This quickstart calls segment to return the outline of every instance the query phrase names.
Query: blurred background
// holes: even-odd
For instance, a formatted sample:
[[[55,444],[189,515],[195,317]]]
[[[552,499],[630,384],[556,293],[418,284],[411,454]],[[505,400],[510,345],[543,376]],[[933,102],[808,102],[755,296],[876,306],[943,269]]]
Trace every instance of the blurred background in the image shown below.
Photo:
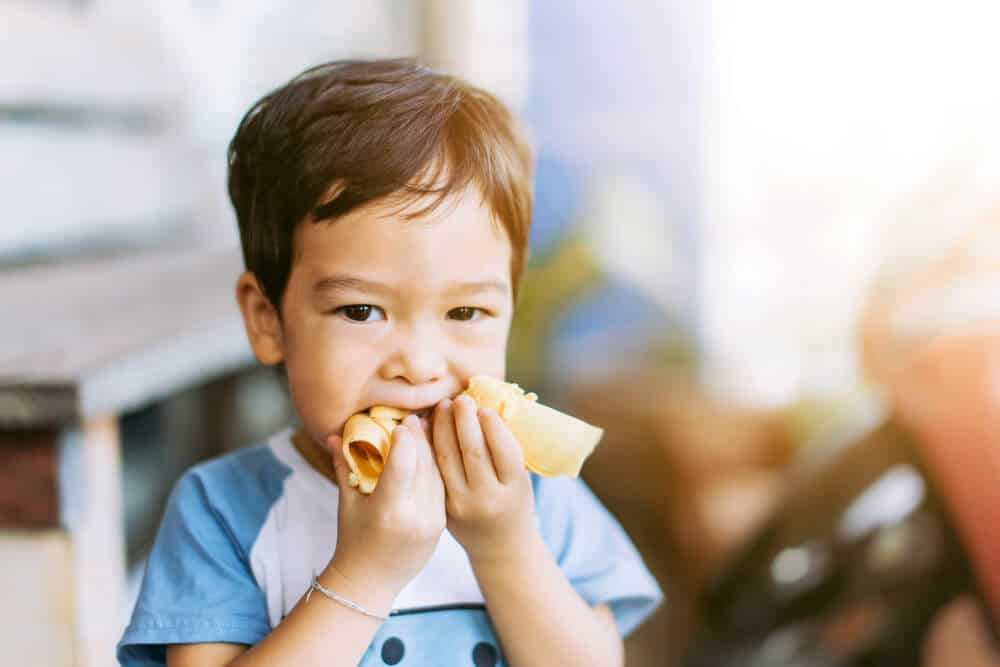
[[[919,429],[898,414],[907,366],[926,342],[995,322],[1000,312],[1000,85],[996,83],[998,5],[973,0],[804,2],[527,0],[406,0],[265,2],[260,0],[0,0],[0,565],[0,664],[105,665],[131,606],[167,491],[193,462],[264,438],[289,420],[289,403],[276,373],[253,365],[230,290],[240,265],[236,224],[225,191],[225,148],[241,116],[254,100],[311,64],[332,58],[411,56],[495,91],[527,121],[537,153],[536,196],[529,265],[510,346],[509,378],[607,430],[605,440],[584,469],[584,477],[625,526],[667,593],[667,604],[627,641],[629,666],[675,665],[742,632],[722,622],[730,590],[771,586],[743,615],[788,603],[782,584],[802,588],[826,557],[815,550],[833,530],[807,517],[838,513],[795,494],[839,452],[874,441],[919,443],[873,467],[847,465],[837,473],[859,535],[912,521],[924,509],[950,531],[961,511],[921,450]],[[799,605],[749,634],[739,658],[703,658],[703,664],[897,664],[794,657],[807,640],[768,633],[835,613],[829,576]],[[969,537],[973,520],[930,558],[958,571],[955,587],[934,597],[918,588],[932,569],[915,570],[900,580],[935,610],[964,590],[989,606]],[[876,643],[898,630],[867,607],[839,624],[838,647]],[[904,460],[920,474],[922,494],[912,503],[914,482],[886,482],[865,506],[850,504]],[[792,505],[803,528],[766,553],[752,550]],[[983,412],[954,419],[995,425],[976,436],[1000,446],[1000,418],[987,381]],[[968,406],[979,363],[950,392]],[[929,627],[921,621],[896,637],[919,648]],[[761,571],[740,569],[745,559],[764,559]],[[987,507],[979,523],[1000,517]]]

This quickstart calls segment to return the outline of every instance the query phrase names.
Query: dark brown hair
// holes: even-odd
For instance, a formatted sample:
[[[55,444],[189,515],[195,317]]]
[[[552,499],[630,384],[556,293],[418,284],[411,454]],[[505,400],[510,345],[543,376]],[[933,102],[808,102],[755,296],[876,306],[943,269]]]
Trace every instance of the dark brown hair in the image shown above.
[[[424,68],[408,60],[336,61],[312,67],[255,103],[242,119],[228,149],[228,190],[237,215],[246,269],[254,273],[272,304],[280,310],[281,300],[291,270],[294,230],[303,221],[332,221],[365,204],[387,197],[402,195],[407,201],[433,193],[432,203],[408,217],[423,215],[472,183],[479,188],[488,207],[505,230],[513,250],[511,272],[515,293],[524,265],[531,214],[532,154],[511,113],[496,97],[457,78]]]

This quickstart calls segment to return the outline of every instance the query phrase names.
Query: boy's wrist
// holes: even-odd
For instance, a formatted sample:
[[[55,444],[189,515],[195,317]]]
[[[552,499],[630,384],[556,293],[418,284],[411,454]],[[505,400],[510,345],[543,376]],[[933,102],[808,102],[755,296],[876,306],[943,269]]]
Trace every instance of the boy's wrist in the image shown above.
[[[378,615],[387,617],[391,611],[393,602],[401,589],[388,583],[384,578],[371,576],[362,569],[355,569],[333,558],[328,565],[317,577],[318,582],[325,587]]]
[[[494,545],[481,550],[466,548],[472,567],[478,576],[491,576],[511,571],[512,567],[522,563],[529,564],[548,554],[548,548],[537,529],[533,525],[513,532],[507,536],[502,545]]]

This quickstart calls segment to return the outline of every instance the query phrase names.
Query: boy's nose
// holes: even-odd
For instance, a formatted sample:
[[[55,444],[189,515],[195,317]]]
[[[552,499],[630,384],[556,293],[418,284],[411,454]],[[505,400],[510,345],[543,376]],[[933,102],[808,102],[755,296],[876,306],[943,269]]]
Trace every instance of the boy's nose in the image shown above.
[[[440,380],[446,375],[447,365],[444,355],[434,336],[427,335],[409,336],[399,344],[383,365],[382,372],[384,378],[390,380],[402,379],[413,385],[426,384]]]

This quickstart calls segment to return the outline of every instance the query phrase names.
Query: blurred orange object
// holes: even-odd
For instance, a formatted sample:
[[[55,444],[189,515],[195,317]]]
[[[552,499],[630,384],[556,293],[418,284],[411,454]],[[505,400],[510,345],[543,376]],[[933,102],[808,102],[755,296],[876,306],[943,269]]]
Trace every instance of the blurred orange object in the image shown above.
[[[928,634],[924,647],[922,667],[953,667],[957,665],[964,667],[1000,667],[1000,655],[981,617],[980,610],[972,597],[967,595],[959,598],[948,605],[936,618]]]
[[[996,558],[1000,550],[1000,329],[999,325],[985,325],[936,339],[914,354],[911,361],[893,375],[889,391],[900,420],[912,430],[938,482],[990,604],[996,624],[1000,628],[1000,567]]]
[[[901,423],[911,430],[941,489],[989,603],[996,626],[1000,628],[1000,565],[995,557],[1000,551],[1000,215],[992,215],[938,257],[890,280],[874,292],[866,308],[861,334],[861,351],[865,367],[886,392],[888,401]]]

